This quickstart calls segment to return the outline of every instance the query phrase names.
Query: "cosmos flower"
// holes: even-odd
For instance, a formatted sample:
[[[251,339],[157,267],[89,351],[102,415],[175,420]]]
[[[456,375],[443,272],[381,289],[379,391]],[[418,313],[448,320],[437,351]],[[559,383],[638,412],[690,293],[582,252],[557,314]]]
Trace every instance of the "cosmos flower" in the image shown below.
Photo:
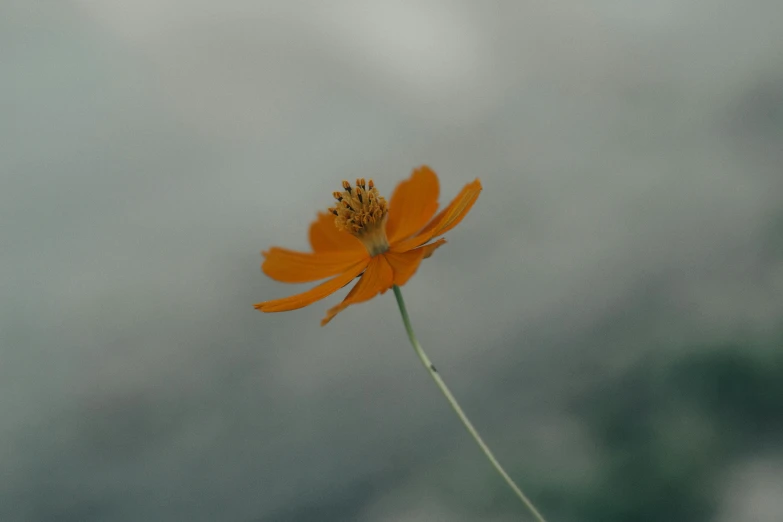
[[[436,174],[426,165],[413,171],[411,177],[398,185],[388,203],[379,193],[372,180],[357,179],[355,188],[343,180],[343,191],[332,193],[338,203],[326,213],[321,212],[308,231],[313,253],[303,253],[276,247],[264,252],[263,272],[274,280],[290,283],[310,282],[332,277],[316,287],[297,295],[255,304],[255,308],[264,312],[280,312],[302,308],[330,295],[360,276],[359,281],[341,303],[329,309],[321,324],[326,324],[348,306],[366,301],[396,285],[401,287],[413,276],[422,261],[445,243],[445,239],[432,240],[451,230],[463,219],[477,199],[482,188],[478,179],[466,185],[449,205],[438,214],[439,181]]]

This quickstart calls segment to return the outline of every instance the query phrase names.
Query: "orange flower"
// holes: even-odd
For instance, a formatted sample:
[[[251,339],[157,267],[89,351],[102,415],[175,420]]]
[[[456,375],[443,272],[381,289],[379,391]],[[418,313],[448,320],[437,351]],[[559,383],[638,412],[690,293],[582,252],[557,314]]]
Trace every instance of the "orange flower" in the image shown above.
[[[445,240],[430,241],[450,230],[463,219],[477,199],[482,188],[478,179],[466,185],[452,202],[437,215],[439,190],[438,177],[429,167],[423,166],[413,171],[409,179],[400,183],[394,192],[388,205],[371,180],[357,179],[355,188],[343,180],[343,191],[333,193],[337,203],[328,213],[321,212],[310,228],[309,237],[313,253],[302,253],[276,247],[264,252],[263,273],[278,281],[292,283],[309,282],[335,276],[306,292],[289,297],[258,303],[255,308],[264,312],[281,312],[305,307],[334,293],[357,277],[362,277],[340,304],[328,310],[326,317],[321,322],[322,327],[349,305],[366,301],[396,285],[403,286],[416,271],[422,259],[429,257]]]

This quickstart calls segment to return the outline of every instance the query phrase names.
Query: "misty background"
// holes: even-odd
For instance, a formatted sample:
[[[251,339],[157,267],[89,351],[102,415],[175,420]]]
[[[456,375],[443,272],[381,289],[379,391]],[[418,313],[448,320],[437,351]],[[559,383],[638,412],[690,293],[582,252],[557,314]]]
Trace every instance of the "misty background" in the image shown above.
[[[388,2],[36,1],[0,0],[0,521],[506,521],[531,519],[470,439],[413,354],[391,294],[348,309],[323,329],[318,321],[347,291],[294,312],[266,315],[253,310],[253,303],[297,293],[311,286],[278,284],[260,273],[261,251],[275,245],[307,251],[307,226],[345,179],[372,178],[385,196],[418,165],[429,164],[440,176],[442,205],[477,176],[485,188],[473,210],[403,290],[419,339],[497,457],[550,521],[783,521],[783,30],[783,3],[687,1]]]

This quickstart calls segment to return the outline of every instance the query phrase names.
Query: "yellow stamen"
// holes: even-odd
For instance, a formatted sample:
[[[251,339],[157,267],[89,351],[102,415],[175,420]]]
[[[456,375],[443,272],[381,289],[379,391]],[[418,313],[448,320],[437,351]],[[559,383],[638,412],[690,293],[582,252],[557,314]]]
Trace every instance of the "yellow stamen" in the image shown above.
[[[339,204],[329,209],[335,216],[335,223],[338,229],[347,231],[360,239],[371,256],[379,255],[389,250],[389,245],[385,230],[388,207],[386,201],[379,193],[372,180],[369,180],[369,188],[364,178],[356,179],[356,187],[352,188],[348,181],[343,181],[344,192],[334,192],[333,195]]]

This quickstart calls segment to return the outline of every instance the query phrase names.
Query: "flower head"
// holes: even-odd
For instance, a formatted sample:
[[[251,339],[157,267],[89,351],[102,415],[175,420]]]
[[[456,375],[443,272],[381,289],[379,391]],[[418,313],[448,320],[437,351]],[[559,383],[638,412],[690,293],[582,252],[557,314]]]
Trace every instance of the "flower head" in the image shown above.
[[[411,177],[398,185],[387,204],[372,180],[357,179],[354,187],[343,180],[343,191],[333,193],[336,203],[327,213],[321,212],[310,228],[309,237],[313,253],[302,253],[276,247],[264,252],[263,273],[276,280],[290,283],[309,282],[332,277],[306,292],[285,298],[257,303],[255,308],[264,312],[280,312],[301,308],[329,296],[361,275],[359,281],[340,304],[329,309],[321,324],[325,324],[350,305],[366,301],[396,285],[403,286],[416,271],[420,263],[444,243],[445,239],[432,240],[450,230],[463,219],[477,199],[482,188],[478,179],[466,185],[449,205],[436,215],[438,207],[439,183],[436,174],[426,165],[413,171]]]

